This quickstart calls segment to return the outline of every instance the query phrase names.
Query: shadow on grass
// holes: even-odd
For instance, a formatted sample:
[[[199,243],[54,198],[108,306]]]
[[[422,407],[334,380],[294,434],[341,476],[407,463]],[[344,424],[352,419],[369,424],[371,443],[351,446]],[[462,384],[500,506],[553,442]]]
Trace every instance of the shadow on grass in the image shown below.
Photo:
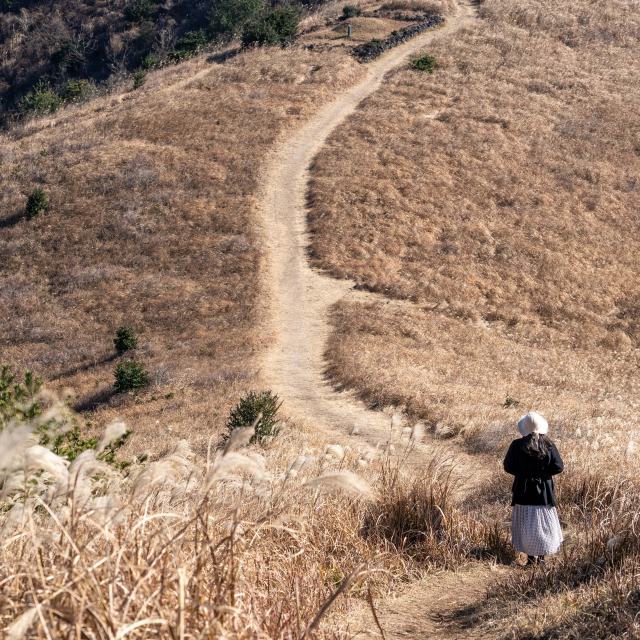
[[[79,373],[88,371],[99,366],[112,362],[117,359],[120,354],[116,352],[105,358],[84,365],[80,365],[59,373],[51,378],[53,380],[58,380],[75,375]]]
[[[115,387],[104,387],[80,399],[73,407],[74,411],[78,413],[93,411],[103,405],[110,404],[115,397],[119,395]]]
[[[18,224],[21,220],[25,219],[24,213],[18,213],[9,217],[0,220],[0,229],[10,228]]]

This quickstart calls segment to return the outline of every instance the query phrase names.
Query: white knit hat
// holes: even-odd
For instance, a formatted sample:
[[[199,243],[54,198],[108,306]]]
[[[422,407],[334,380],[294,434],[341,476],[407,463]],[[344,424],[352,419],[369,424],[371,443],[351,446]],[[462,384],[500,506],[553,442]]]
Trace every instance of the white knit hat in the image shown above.
[[[541,416],[534,412],[530,412],[520,419],[518,423],[518,431],[523,437],[533,433],[543,435],[548,432],[548,422]]]

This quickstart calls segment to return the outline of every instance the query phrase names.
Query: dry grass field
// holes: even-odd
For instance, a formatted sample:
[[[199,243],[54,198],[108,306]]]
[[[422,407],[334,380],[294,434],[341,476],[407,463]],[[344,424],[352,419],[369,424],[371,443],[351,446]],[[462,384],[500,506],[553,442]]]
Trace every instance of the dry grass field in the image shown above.
[[[510,414],[500,408],[508,392],[526,408],[537,407],[553,420],[588,424],[601,417],[612,429],[636,429],[635,406],[639,380],[637,307],[639,242],[637,208],[640,171],[638,42],[640,23],[635,2],[510,3],[488,0],[479,6],[480,19],[451,38],[438,40],[426,52],[436,56],[437,70],[431,75],[407,67],[389,75],[383,89],[367,100],[344,126],[339,127],[313,166],[309,200],[313,263],[336,277],[355,279],[361,287],[416,304],[406,306],[343,304],[334,313],[335,334],[328,349],[332,377],[339,383],[357,390],[373,403],[406,405],[415,415],[457,430],[470,427],[501,427]]]
[[[0,255],[0,360],[16,371],[28,368],[41,375],[50,388],[74,388],[77,408],[94,413],[90,420],[100,428],[115,414],[135,420],[138,427],[133,449],[167,449],[184,436],[201,449],[208,429],[221,424],[243,388],[256,386],[257,359],[270,340],[261,328],[260,273],[262,256],[255,215],[257,177],[261,162],[280,134],[358,78],[361,72],[356,62],[345,55],[266,50],[241,55],[222,67],[202,58],[151,74],[143,89],[121,92],[29,122],[3,135],[0,154]],[[152,387],[137,400],[130,396],[113,394],[114,338],[117,326],[129,323],[140,335],[136,357],[151,371]],[[51,204],[47,213],[30,220],[24,218],[26,198],[36,186],[43,188]]]
[[[486,0],[479,5],[479,21],[423,51],[436,57],[437,67],[432,75],[406,67],[388,75],[382,90],[371,96],[333,136],[314,164],[309,194],[312,263],[334,277],[354,279],[360,288],[384,294],[376,301],[338,303],[332,313],[333,334],[327,347],[328,373],[337,386],[354,390],[374,407],[395,406],[430,424],[437,436],[452,437],[471,450],[494,451],[498,459],[514,436],[517,418],[532,408],[545,414],[568,469],[558,480],[558,508],[567,539],[562,553],[538,573],[517,570],[473,613],[474,623],[492,638],[637,638],[639,604],[637,515],[639,344],[637,309],[639,236],[637,206],[640,175],[639,64],[640,19],[637,2],[544,2],[534,4]],[[507,523],[509,482],[496,466],[495,479],[468,499],[470,505],[495,502],[495,518]]]

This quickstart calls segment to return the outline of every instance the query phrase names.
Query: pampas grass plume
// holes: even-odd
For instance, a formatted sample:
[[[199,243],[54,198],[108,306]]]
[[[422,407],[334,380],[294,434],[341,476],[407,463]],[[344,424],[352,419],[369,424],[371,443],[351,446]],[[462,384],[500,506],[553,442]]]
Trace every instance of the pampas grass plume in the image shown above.
[[[226,455],[239,447],[248,445],[251,439],[255,434],[255,428],[251,426],[249,427],[236,427],[231,433],[231,434],[227,440],[224,448],[223,455]]]
[[[328,492],[336,492],[341,490],[371,498],[372,496],[372,490],[368,483],[362,478],[354,473],[346,471],[331,473],[312,480],[306,483],[305,487],[312,489],[322,489]]]
[[[6,640],[21,640],[27,633],[29,629],[38,616],[36,607],[29,609],[24,613],[14,620],[12,624],[7,628],[5,636]]]
[[[100,439],[98,446],[96,450],[96,455],[98,455],[112,442],[125,435],[127,432],[126,423],[118,421],[113,421],[106,427],[105,431]]]
[[[333,457],[341,461],[344,457],[344,451],[343,447],[337,444],[332,445],[326,445],[324,450],[324,454],[328,457]]]
[[[47,471],[58,480],[66,477],[68,473],[67,469],[69,463],[41,445],[35,445],[25,451],[24,469],[25,477],[28,477],[35,472],[39,470]]]

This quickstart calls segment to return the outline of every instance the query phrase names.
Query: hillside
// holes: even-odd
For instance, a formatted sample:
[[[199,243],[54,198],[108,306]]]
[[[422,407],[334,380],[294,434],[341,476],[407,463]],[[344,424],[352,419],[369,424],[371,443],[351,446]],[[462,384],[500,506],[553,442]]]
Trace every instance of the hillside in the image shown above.
[[[437,58],[433,75],[404,67],[389,75],[383,89],[367,100],[335,134],[314,163],[309,193],[313,264],[337,277],[354,279],[360,288],[415,303],[399,308],[378,304],[341,303],[335,311],[328,355],[333,379],[378,404],[405,405],[416,416],[452,429],[502,429],[507,416],[500,406],[508,393],[525,407],[540,406],[562,424],[591,424],[599,416],[613,429],[636,429],[634,410],[639,385],[637,308],[639,244],[637,206],[640,154],[638,147],[638,42],[640,27],[634,3],[543,3],[535,6],[486,0],[479,8],[480,19],[453,39],[440,40],[426,51]]]

